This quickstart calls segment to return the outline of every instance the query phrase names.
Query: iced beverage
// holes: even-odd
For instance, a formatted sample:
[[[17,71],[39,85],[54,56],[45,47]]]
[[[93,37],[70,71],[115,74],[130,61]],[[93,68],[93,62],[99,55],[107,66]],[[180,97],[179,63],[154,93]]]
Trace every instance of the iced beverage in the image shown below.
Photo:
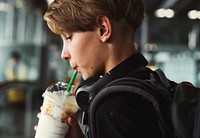
[[[75,97],[73,93],[76,87],[72,86],[70,92],[66,92],[67,84],[68,83],[59,82],[55,84],[47,88],[47,89],[43,94],[43,99],[44,97],[42,109],[40,117],[38,124],[38,127],[36,133],[35,138],[65,138],[65,136],[67,132],[69,126],[67,124],[67,118],[73,114],[73,113],[77,112],[79,108],[76,102]]]

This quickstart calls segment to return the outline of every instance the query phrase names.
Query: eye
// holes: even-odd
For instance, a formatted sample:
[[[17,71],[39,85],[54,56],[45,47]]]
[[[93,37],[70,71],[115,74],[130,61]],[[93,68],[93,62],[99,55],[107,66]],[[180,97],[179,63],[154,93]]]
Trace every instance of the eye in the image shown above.
[[[72,35],[68,35],[70,36],[66,36],[65,39],[67,40],[71,40],[72,39]]]

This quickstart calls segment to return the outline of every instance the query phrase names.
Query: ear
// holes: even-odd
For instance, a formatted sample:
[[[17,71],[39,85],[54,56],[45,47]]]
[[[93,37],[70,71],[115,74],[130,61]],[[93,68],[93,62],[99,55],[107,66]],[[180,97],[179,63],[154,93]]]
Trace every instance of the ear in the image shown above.
[[[112,30],[112,25],[110,19],[108,17],[101,15],[100,14],[97,18],[97,22],[99,34],[99,36],[102,42],[104,42],[108,41],[111,36]]]

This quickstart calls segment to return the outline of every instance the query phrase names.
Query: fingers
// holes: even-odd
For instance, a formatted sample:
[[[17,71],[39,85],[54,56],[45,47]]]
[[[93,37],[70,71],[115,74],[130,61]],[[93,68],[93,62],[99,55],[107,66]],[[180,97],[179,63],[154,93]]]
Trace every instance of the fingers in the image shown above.
[[[41,113],[40,111],[37,115],[38,119],[39,117],[40,119]],[[42,111],[43,106],[41,106],[40,109]]]
[[[40,111],[37,115],[38,119],[39,117],[40,119],[41,113]]]
[[[83,133],[78,123],[76,118],[73,117],[75,116],[72,116],[68,118],[68,124],[70,125],[69,129],[65,138],[73,138],[71,137],[76,138],[83,138]]]
[[[34,126],[34,130],[37,131],[37,127],[39,126],[36,126],[38,125]]]
[[[34,127],[35,132],[36,131],[37,131],[38,126],[36,124]],[[38,119],[39,117],[40,119],[41,113],[40,111],[37,115]],[[42,110],[42,106],[41,105],[40,110]]]
[[[43,106],[41,106],[40,109],[42,111]]]
[[[74,126],[78,124],[77,120],[72,116],[68,118],[67,121],[70,126]]]

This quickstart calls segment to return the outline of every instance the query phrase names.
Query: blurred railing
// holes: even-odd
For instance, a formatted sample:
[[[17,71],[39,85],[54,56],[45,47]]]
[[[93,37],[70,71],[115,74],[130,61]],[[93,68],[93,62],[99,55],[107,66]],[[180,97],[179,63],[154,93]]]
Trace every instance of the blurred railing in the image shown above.
[[[33,138],[35,133],[34,129],[33,129],[35,124],[36,125],[38,120],[37,115],[37,114],[42,103],[42,98],[41,96],[44,90],[45,86],[40,83],[41,82],[31,81],[8,81],[6,82],[0,82],[0,138]],[[13,101],[9,99],[12,98],[16,99],[18,97],[17,96],[21,97],[21,101]],[[13,89],[15,94],[13,95],[9,94]],[[9,97],[11,96],[16,96],[14,97]]]

